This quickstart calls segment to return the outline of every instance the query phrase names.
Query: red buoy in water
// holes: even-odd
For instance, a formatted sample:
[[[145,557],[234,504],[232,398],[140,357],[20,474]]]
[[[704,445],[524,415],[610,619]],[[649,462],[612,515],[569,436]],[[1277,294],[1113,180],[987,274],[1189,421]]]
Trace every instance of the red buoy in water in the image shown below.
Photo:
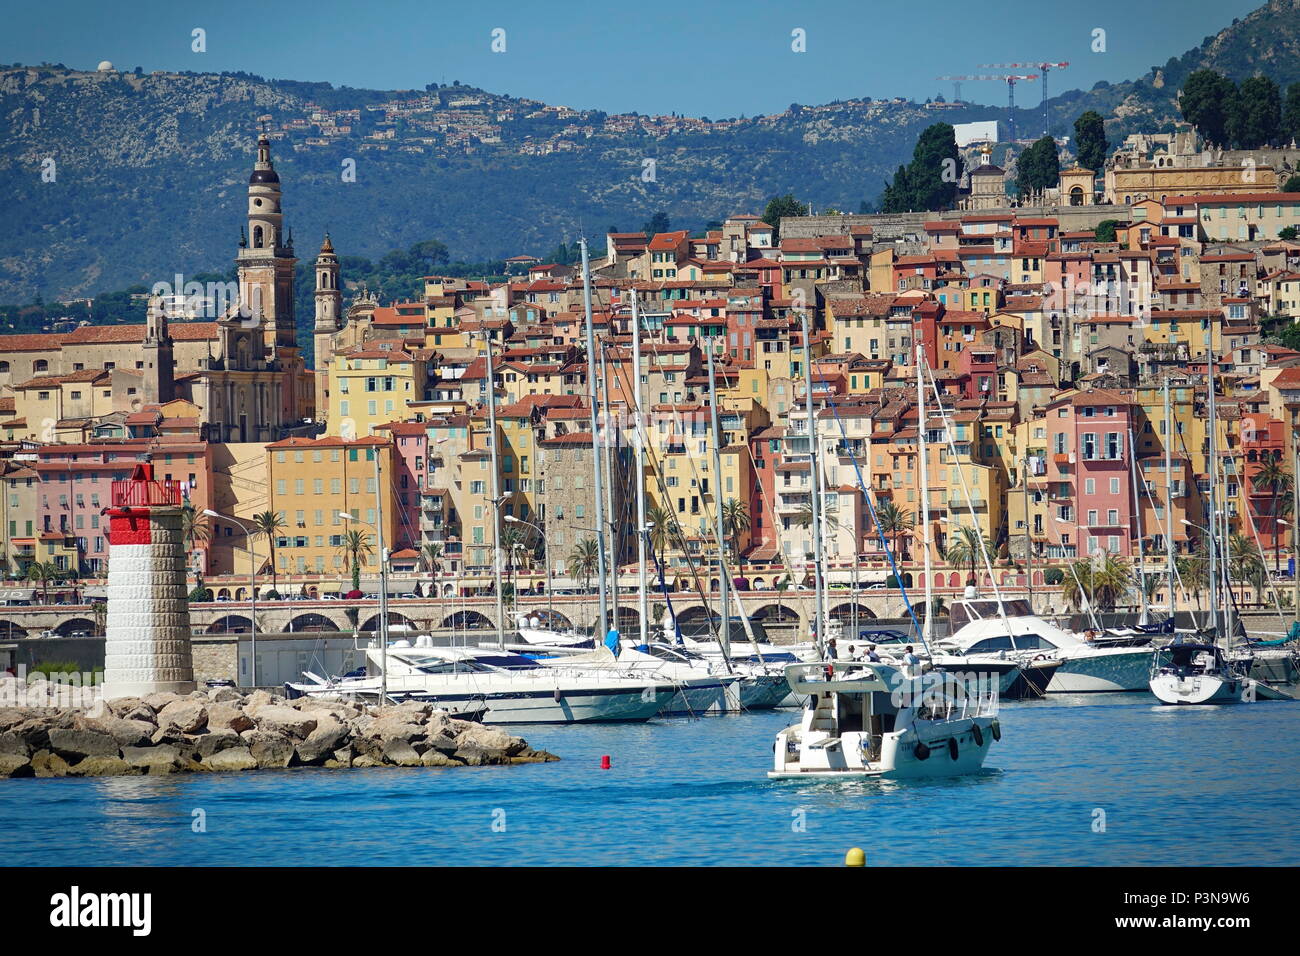
[[[601,769],[607,770],[612,768],[611,759],[609,755],[602,755],[601,762]]]

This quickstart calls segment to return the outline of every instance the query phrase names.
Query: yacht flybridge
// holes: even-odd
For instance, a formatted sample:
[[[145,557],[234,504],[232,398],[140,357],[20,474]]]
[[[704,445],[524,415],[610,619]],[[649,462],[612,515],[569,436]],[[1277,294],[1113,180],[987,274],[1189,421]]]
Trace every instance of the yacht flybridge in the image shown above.
[[[996,718],[997,692],[971,694],[955,676],[936,669],[916,678],[905,677],[902,670],[883,663],[837,662],[789,665],[785,673],[794,692],[808,697],[800,722],[783,730],[776,736],[773,770],[767,775],[772,779],[917,778],[960,775],[979,771],[993,742],[1001,739],[1001,728]]]

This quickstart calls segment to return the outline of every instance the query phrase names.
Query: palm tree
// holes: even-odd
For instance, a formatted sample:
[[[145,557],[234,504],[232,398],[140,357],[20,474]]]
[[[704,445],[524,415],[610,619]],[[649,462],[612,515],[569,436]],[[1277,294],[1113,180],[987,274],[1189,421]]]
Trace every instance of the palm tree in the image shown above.
[[[1255,489],[1267,489],[1271,492],[1272,541],[1275,560],[1275,575],[1280,569],[1280,553],[1278,545],[1279,531],[1278,519],[1280,515],[1278,510],[1280,494],[1292,490],[1294,478],[1277,457],[1270,457],[1265,459],[1252,478]]]
[[[441,543],[435,542],[425,543],[421,548],[421,559],[430,573],[435,575],[441,568],[441,562],[444,556],[443,547]]]
[[[210,533],[207,518],[200,513],[191,505],[187,503],[183,508],[181,514],[181,530],[183,539],[187,542],[189,551],[195,550],[197,542],[209,540]]]
[[[272,583],[272,589],[278,593],[278,584],[276,554],[276,538],[281,530],[286,527],[286,521],[282,514],[269,510],[253,516],[253,524],[256,534],[266,537],[269,547]]]
[[[880,532],[893,537],[893,549],[897,555],[899,548],[899,537],[908,532],[914,527],[914,520],[912,514],[909,510],[900,508],[893,501],[887,501],[876,508],[876,522]]]
[[[973,585],[977,582],[977,570],[984,554],[992,550],[992,545],[988,537],[975,527],[960,526],[956,535],[949,538],[944,551],[944,558],[950,565],[969,567],[969,573],[966,584]]]
[[[27,579],[32,582],[38,583],[42,591],[43,603],[49,605],[49,583],[59,580],[63,572],[51,562],[34,562],[27,568]]]
[[[107,605],[106,601],[94,601],[90,606],[93,620],[95,627],[95,636],[101,636],[106,633]]]
[[[1132,570],[1126,563],[1104,552],[1095,557],[1076,560],[1073,564],[1073,572],[1066,575],[1062,584],[1064,597],[1070,607],[1077,609],[1086,601],[1095,610],[1112,611],[1123,602],[1134,586]]]
[[[738,567],[743,567],[743,559],[740,552],[740,536],[750,528],[751,524],[748,507],[737,499],[731,497],[722,505],[722,515],[724,532],[732,537],[732,545]]]
[[[792,582],[791,574],[787,573],[773,585],[777,594],[778,622],[783,621],[785,609],[782,602],[784,593],[791,587]]]
[[[1240,534],[1233,533],[1230,538],[1228,550],[1229,554],[1229,581],[1245,581],[1250,583],[1254,591],[1256,604],[1262,603],[1262,593],[1267,576],[1266,567],[1259,552],[1252,541]]]
[[[672,512],[666,507],[654,504],[647,509],[647,522],[650,526],[649,541],[652,550],[656,553],[659,566],[664,567],[664,559],[667,548],[672,539],[679,533],[676,519]]]
[[[1203,547],[1198,554],[1183,555],[1175,556],[1175,569],[1185,592],[1190,593],[1196,602],[1198,612],[1202,609],[1201,605],[1200,596],[1208,581],[1208,557]]]
[[[368,558],[373,555],[373,548],[366,533],[359,530],[350,529],[344,532],[339,550],[343,557],[345,570],[351,569],[352,590],[360,590],[360,570],[362,565],[368,563]]]
[[[574,577],[581,581],[583,590],[587,590],[591,579],[598,569],[599,557],[599,551],[596,539],[587,536],[578,542],[568,557],[567,570],[570,576]]]

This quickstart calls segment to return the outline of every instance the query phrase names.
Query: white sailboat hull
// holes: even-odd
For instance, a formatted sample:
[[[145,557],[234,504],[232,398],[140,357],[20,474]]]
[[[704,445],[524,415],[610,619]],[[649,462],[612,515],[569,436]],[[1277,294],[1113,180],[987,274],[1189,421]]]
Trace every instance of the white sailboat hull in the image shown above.
[[[1162,703],[1171,705],[1224,704],[1241,702],[1248,681],[1240,678],[1230,678],[1208,674],[1182,676],[1175,674],[1159,674],[1149,679],[1149,689]]]

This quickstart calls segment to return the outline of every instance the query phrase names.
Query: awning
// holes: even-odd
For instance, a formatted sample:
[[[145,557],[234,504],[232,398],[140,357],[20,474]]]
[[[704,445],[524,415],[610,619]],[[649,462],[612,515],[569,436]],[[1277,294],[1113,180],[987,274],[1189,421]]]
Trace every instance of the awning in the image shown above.
[[[7,589],[0,589],[0,601],[4,601],[29,602],[35,599],[36,593],[36,588],[11,588]]]

